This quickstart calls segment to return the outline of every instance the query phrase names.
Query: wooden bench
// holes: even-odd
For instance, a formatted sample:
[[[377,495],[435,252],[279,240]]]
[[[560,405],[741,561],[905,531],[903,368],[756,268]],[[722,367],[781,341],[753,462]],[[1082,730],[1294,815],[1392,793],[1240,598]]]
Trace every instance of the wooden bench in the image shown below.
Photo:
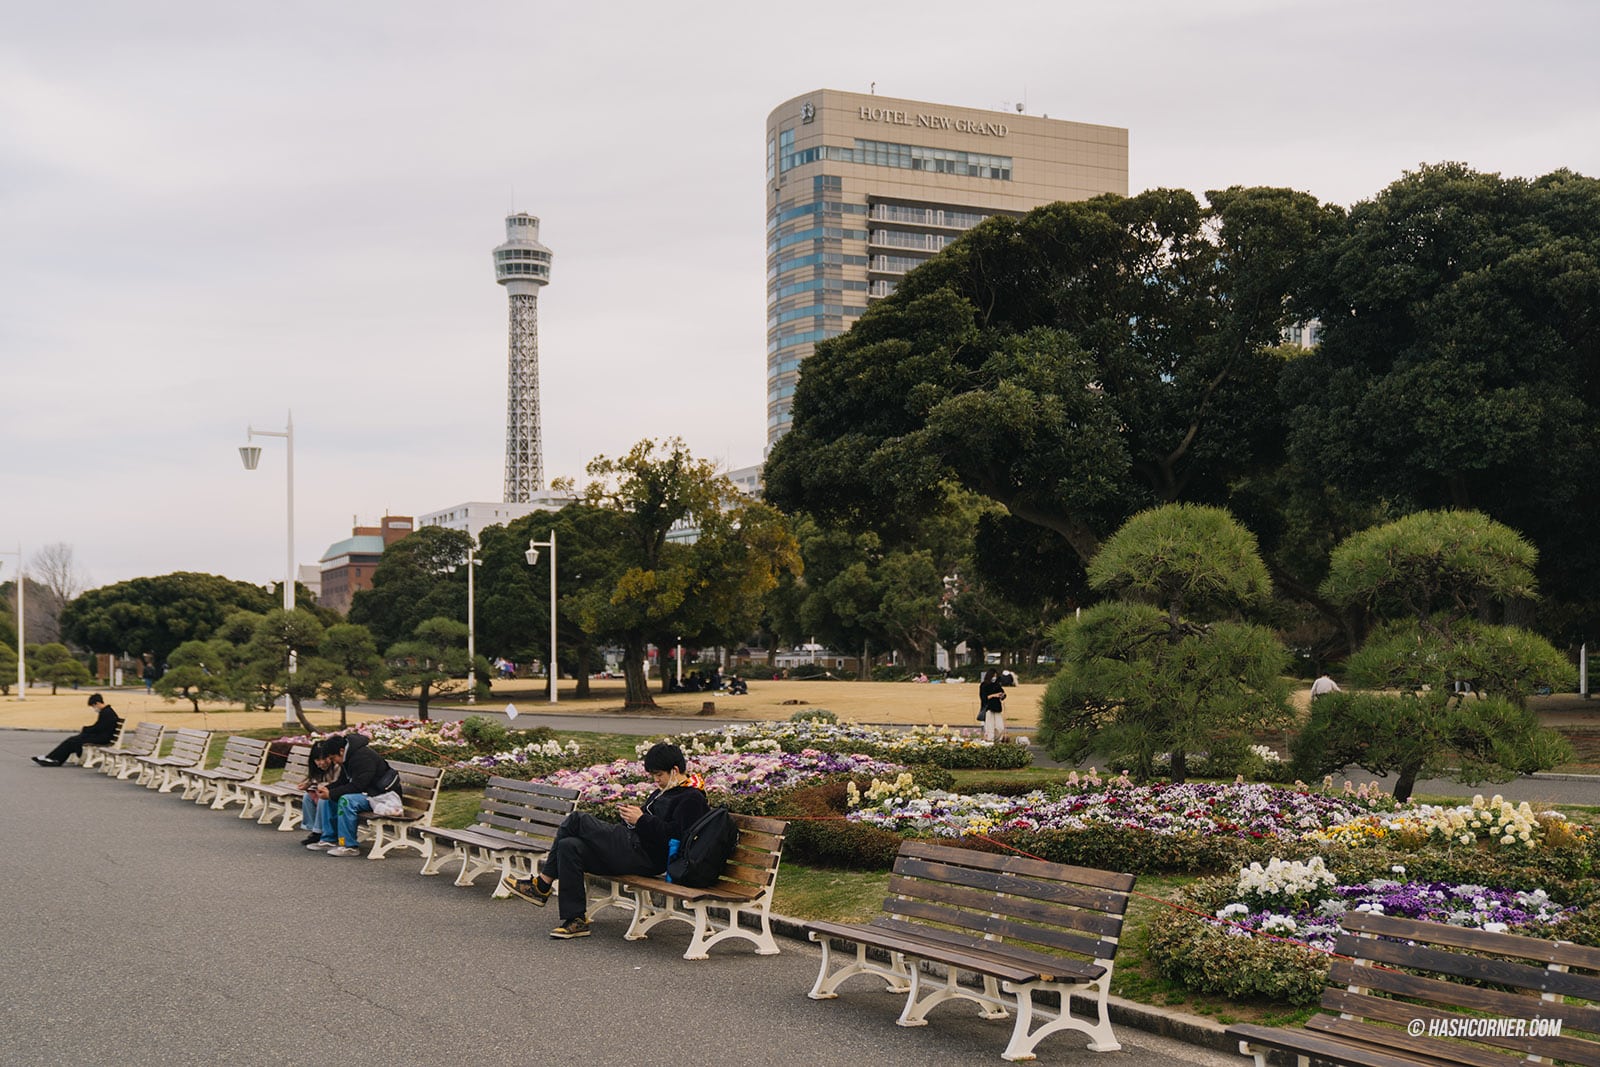
[[[98,766],[104,761],[107,752],[118,749],[122,738],[127,728],[126,721],[119,716],[116,721],[116,730],[111,740],[105,743],[87,743],[82,746],[80,761],[81,766],[86,769]]]
[[[136,761],[137,757],[157,752],[164,736],[165,726],[154,722],[141,722],[130,736],[125,728],[117,747],[104,750],[99,769],[108,775],[123,781],[132,776],[140,769]]]
[[[197,767],[181,772],[184,784],[184,799],[191,799],[197,804],[208,804],[212,810],[222,810],[235,801],[243,803],[248,799],[241,786],[246,783],[258,782],[264,770],[270,745],[266,741],[240,736],[229,736],[226,741],[218,765],[213,768]]]
[[[486,786],[483,804],[472,827],[461,829],[429,827],[418,830],[425,842],[423,875],[438,875],[444,865],[459,860],[462,866],[454,885],[469,886],[484,872],[500,872],[493,896],[499,899],[510,895],[504,884],[512,878],[534,878],[537,858],[548,853],[560,822],[572,811],[579,791],[513,779],[492,776]]]
[[[371,828],[373,834],[368,859],[381,860],[391,851],[402,847],[424,853],[427,844],[414,832],[431,826],[443,776],[443,768],[418,765],[389,759],[387,764],[400,775],[404,813],[399,816],[379,816],[365,811],[359,815],[360,826]]]
[[[738,814],[731,815],[739,831],[736,847],[719,882],[704,888],[686,887],[660,878],[640,876],[610,879],[610,894],[599,898],[589,915],[609,906],[632,907],[633,919],[624,937],[628,940],[646,939],[651,929],[663,922],[678,921],[690,924],[694,930],[683,959],[695,960],[706,959],[711,946],[728,939],[750,940],[758,955],[772,955],[780,952],[770,929],[770,910],[787,825],[786,821]],[[758,926],[753,930],[740,924],[743,915],[750,915]],[[726,921],[714,917],[711,912],[726,912]],[[632,894],[631,903],[621,894]]]
[[[1334,959],[1321,1005],[1324,1010],[1299,1029],[1236,1024],[1226,1032],[1240,1041],[1240,1051],[1264,1067],[1271,1052],[1288,1053],[1300,1064],[1327,1062],[1372,1067],[1462,1064],[1493,1067],[1543,1059],[1600,1066],[1600,976],[1571,973],[1573,968],[1600,972],[1600,948],[1356,911],[1344,915],[1334,951],[1351,959]]]
[[[153,754],[135,757],[139,770],[138,783],[162,793],[168,793],[182,782],[182,772],[204,765],[213,735],[212,731],[181,728],[175,733],[169,753],[164,756]]]
[[[1008,1060],[1032,1059],[1038,1041],[1061,1030],[1085,1032],[1094,1052],[1120,1049],[1109,1022],[1107,998],[1113,962],[1134,876],[1064,865],[1017,856],[1001,856],[910,839],[899,848],[882,914],[867,924],[807,922],[808,937],[824,945],[821,968],[809,995],[814,999],[833,999],[842,981],[862,973],[887,979],[890,991],[910,994],[897,1022],[903,1026],[924,1026],[929,1008],[959,997],[983,1005],[982,1018],[1000,1019],[1015,1009],[1015,1024],[1003,1057]],[[1084,1020],[1070,1015],[1069,994],[1086,993],[1095,999],[1096,1020]],[[830,975],[834,940],[856,944],[855,956]],[[1055,994],[1055,1010],[1040,1010],[1033,1002],[1035,992]],[[981,988],[960,985],[957,975],[964,971],[982,978]],[[927,977],[923,962],[943,964],[943,980]],[[868,958],[869,948],[888,953],[888,964]],[[1045,1021],[1034,1029],[1035,1015]]]
[[[302,821],[300,802],[304,793],[303,784],[310,776],[310,745],[292,745],[288,752],[283,773],[277,781],[268,783],[260,781],[241,783],[240,788],[246,798],[239,817],[243,819],[255,818],[261,826],[279,820],[278,831],[291,831],[299,827]]]

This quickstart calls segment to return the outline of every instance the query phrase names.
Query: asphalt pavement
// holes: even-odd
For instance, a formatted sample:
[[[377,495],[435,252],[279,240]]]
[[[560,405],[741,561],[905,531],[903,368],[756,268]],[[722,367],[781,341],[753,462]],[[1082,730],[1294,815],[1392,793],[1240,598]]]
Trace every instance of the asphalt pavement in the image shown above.
[[[334,858],[299,847],[300,834],[280,832],[76,768],[39,769],[26,758],[42,749],[38,731],[0,731],[0,818],[8,861],[0,870],[6,964],[0,968],[0,1045],[12,1067],[39,1064],[273,1064],[311,1062],[520,1064],[550,1060],[598,1065],[662,1062],[929,1065],[999,1062],[1010,1023],[982,1021],[967,1002],[936,1008],[926,1028],[896,1027],[899,999],[858,978],[833,1002],[806,998],[819,962],[814,945],[785,939],[778,957],[758,957],[741,945],[718,946],[708,961],[683,961],[689,931],[672,923],[642,943],[622,941],[627,918],[617,908],[602,912],[589,939],[560,943],[546,938],[556,914],[514,900],[494,901],[487,884],[468,889],[418,875],[419,858],[401,851],[380,862]],[[1122,1053],[1092,1054],[1078,1034],[1057,1035],[1040,1044],[1040,1064],[1242,1064],[1244,1058],[1184,1044],[1122,1025]]]

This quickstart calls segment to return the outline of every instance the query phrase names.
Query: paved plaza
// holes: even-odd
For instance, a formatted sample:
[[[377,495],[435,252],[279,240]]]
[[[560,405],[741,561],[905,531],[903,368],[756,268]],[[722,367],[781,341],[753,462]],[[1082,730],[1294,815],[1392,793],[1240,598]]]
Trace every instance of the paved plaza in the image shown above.
[[[448,877],[422,878],[414,855],[400,852],[381,862],[333,858],[298,847],[299,838],[78,769],[40,769],[28,761],[48,734],[0,730],[0,787],[7,799],[0,817],[9,860],[0,873],[7,966],[0,968],[3,1044],[9,1064],[288,1064],[313,1062],[522,1064],[547,1060],[598,1065],[662,1062],[926,1065],[999,1062],[1010,1023],[985,1023],[967,1003],[937,1008],[927,1028],[895,1027],[899,1000],[860,979],[829,1003],[807,999],[819,956],[810,944],[784,939],[779,957],[756,957],[741,945],[725,946],[701,963],[681,960],[689,932],[673,923],[645,942],[623,942],[626,917],[616,908],[600,914],[591,939],[552,943],[553,910],[489,898],[489,887],[455,888]],[[1039,1063],[1148,1067],[1176,1063],[1238,1065],[1248,1061],[1119,1026],[1123,1053],[1091,1054],[1077,1034],[1060,1035],[1041,1044]]]

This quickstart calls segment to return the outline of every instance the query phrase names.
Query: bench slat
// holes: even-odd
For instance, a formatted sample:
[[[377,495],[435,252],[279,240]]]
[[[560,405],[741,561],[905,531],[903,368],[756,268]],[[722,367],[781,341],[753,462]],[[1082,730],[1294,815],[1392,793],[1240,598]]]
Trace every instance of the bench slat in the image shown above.
[[[1332,987],[1354,985],[1440,1004],[1497,1013],[1509,1017],[1528,1010],[1533,1001],[1527,995],[1477,987],[1376,967],[1362,967],[1345,960],[1333,960],[1328,981],[1333,984],[1325,992],[1322,1006],[1330,1011],[1347,1011],[1340,1005],[1348,994],[1345,989]],[[1560,1000],[1546,1001],[1537,1001],[1538,1014],[1544,1017],[1562,1019],[1565,1026],[1600,1034],[1600,1007],[1572,1004]]]
[[[1381,1047],[1357,1044],[1305,1030],[1267,1027],[1253,1024],[1237,1024],[1228,1028],[1227,1033],[1250,1043],[1309,1055],[1352,1067],[1435,1067],[1449,1062],[1429,1057],[1398,1054]]]
[[[1106,968],[1100,963],[1041,953],[1007,942],[986,939],[967,933],[892,919],[882,918],[872,921],[871,926],[940,944],[961,948],[980,956],[989,956],[1014,962],[1037,973],[1069,973],[1084,979],[1091,979],[1104,973]]]
[[[1345,934],[1336,939],[1335,951],[1340,954],[1395,966],[1409,967],[1491,983],[1509,985],[1542,993],[1550,993],[1600,1001],[1600,978],[1552,970],[1504,960],[1458,954],[1420,944],[1413,945]]]
[[[890,877],[889,891],[894,894],[981,912],[996,912],[1033,922],[1076,930],[1099,937],[1117,935],[1124,921],[1120,911],[1109,913],[1098,910],[1086,910],[1031,899],[1001,895],[1003,890],[974,887],[966,880],[954,883],[925,878],[913,879],[897,874]],[[1002,884],[1009,886],[1013,880],[1005,879]]]
[[[883,908],[893,914],[975,931],[1001,938],[1080,954],[1100,959],[1111,959],[1115,954],[1116,942],[1098,940],[1053,927],[1036,926],[1006,918],[1002,915],[980,914],[926,902],[889,897]],[[996,897],[996,911],[1003,911],[1004,900]]]
[[[1329,1010],[1350,1014],[1364,1020],[1387,1023],[1403,1027],[1413,1020],[1431,1021],[1482,1018],[1444,1009],[1344,991],[1330,991],[1334,996],[1325,998],[1323,1006]],[[1480,1035],[1472,1037],[1472,1041],[1527,1054],[1559,1059],[1592,1067],[1600,1067],[1600,1047],[1592,1042],[1561,1037]],[[1543,1010],[1546,1002],[1527,997],[1514,997],[1522,1003],[1497,1012],[1497,1016],[1511,1019],[1554,1018],[1556,1013]],[[1455,1038],[1427,1038],[1430,1046],[1452,1051],[1456,1046]],[[1504,1055],[1491,1054],[1488,1061],[1491,1065],[1505,1063]],[[1329,1028],[1331,1032],[1342,1032],[1342,1028]],[[1306,1025],[1313,1027],[1315,1018]],[[1324,1029],[1319,1023],[1313,1028]]]
[[[966,886],[991,892],[1029,898],[1120,917],[1127,909],[1128,893],[1080,886],[1072,883],[1038,878],[1023,878],[1009,873],[978,870],[944,863],[908,858],[896,863],[896,871],[909,877],[928,879],[940,883]]]
[[[1500,933],[1366,912],[1350,912],[1341,922],[1343,929],[1353,933],[1365,933],[1423,941],[1437,945],[1505,955],[1600,972],[1600,948],[1509,933]]]
[[[1137,879],[1134,875],[1060,864],[1013,855],[999,855],[912,839],[902,844],[902,855],[1015,874],[1070,882],[1125,893],[1131,890]]]
[[[806,929],[830,937],[931,960],[971,972],[1019,982],[1057,976],[1048,972],[1042,977],[1038,969],[1012,960],[990,955],[984,955],[922,935],[921,931],[903,934],[874,923],[862,925],[812,922],[804,924]],[[1064,978],[1067,972],[1063,971],[1058,974]]]

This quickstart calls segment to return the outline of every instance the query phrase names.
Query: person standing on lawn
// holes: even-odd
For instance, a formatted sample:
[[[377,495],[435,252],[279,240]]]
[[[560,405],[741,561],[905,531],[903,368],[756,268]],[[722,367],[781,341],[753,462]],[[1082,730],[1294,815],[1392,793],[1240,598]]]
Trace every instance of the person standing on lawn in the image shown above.
[[[558,829],[551,849],[535,879],[514,880],[506,884],[510,893],[542,907],[558,884],[559,925],[549,935],[555,939],[571,939],[590,935],[584,875],[658,875],[667,869],[671,841],[682,839],[689,828],[710,809],[699,777],[688,775],[683,751],[676,745],[658,742],[647,751],[642,764],[657,788],[640,805],[622,804],[617,809],[622,822],[610,822],[579,811],[566,816]]]

